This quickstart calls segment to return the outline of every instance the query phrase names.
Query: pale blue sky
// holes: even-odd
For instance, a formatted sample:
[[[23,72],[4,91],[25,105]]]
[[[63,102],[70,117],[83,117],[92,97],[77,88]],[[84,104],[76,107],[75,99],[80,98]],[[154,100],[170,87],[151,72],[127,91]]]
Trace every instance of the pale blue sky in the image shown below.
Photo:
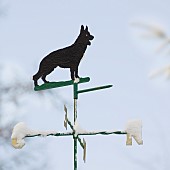
[[[90,76],[91,82],[79,87],[81,88],[90,87],[108,84],[113,84],[113,88],[104,91],[81,95],[78,102],[78,117],[79,123],[84,129],[91,130],[109,130],[114,129],[123,130],[127,121],[133,119],[141,119],[143,122],[143,134],[144,146],[138,146],[134,141],[134,146],[130,147],[125,146],[126,136],[95,136],[85,137],[87,144],[87,161],[85,165],[82,160],[82,152],[79,147],[78,162],[79,170],[92,169],[102,170],[104,169],[111,170],[115,169],[120,170],[129,169],[148,170],[162,170],[170,168],[169,157],[170,151],[169,144],[170,138],[168,135],[170,131],[169,118],[170,107],[169,102],[170,82],[163,78],[158,78],[155,80],[148,79],[148,75],[151,70],[167,63],[170,59],[161,54],[156,54],[154,51],[156,44],[143,40],[134,33],[135,29],[129,25],[133,21],[145,21],[151,23],[155,22],[163,26],[168,33],[170,26],[169,21],[170,13],[168,0],[149,0],[151,1],[144,0],[140,1],[130,0],[117,1],[113,0],[101,1],[94,0],[90,1],[75,0],[65,1],[49,0],[51,1],[39,0],[28,0],[30,1],[17,0],[11,1],[2,1],[4,12],[0,20],[0,54],[1,60],[5,63],[12,63],[22,67],[27,76],[26,78],[31,81],[33,74],[37,71],[40,60],[51,51],[64,47],[73,43],[79,32],[81,24],[88,25],[90,31],[95,37],[91,45],[87,50],[84,58],[81,63],[79,71],[81,77]],[[58,169],[62,170],[71,169],[73,163],[72,154],[72,143],[70,138],[47,138],[44,140],[38,138],[32,140],[37,143],[41,142],[47,145],[48,150],[44,150],[42,156],[46,153],[48,156],[48,165],[50,169]],[[46,106],[42,113],[42,108],[41,104],[31,104],[26,106],[31,113],[27,114],[25,121],[33,127],[47,129],[58,128],[63,131],[63,113],[58,112]],[[69,70],[56,69],[49,77],[49,80],[57,81],[70,79]],[[60,94],[71,103],[72,97],[71,88],[57,89]],[[28,150],[34,149],[29,146],[30,139],[25,147]],[[69,105],[69,110],[71,113],[73,106]]]

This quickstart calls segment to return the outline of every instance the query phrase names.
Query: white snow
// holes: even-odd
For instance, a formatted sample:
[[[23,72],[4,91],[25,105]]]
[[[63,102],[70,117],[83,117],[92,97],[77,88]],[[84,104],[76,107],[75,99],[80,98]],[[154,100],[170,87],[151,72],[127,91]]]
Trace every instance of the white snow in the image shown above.
[[[77,83],[81,80],[79,78],[75,78],[74,83]]]
[[[30,133],[29,129],[27,128],[24,122],[21,122],[19,123],[14,126],[11,138],[12,140],[12,146],[17,149],[21,149],[25,144],[25,143],[24,139],[26,135]]]
[[[55,134],[58,132],[52,131],[42,131],[32,130],[28,128],[24,122],[21,122],[19,123],[14,126],[11,138],[12,140],[12,146],[17,149],[21,149],[25,144],[24,138],[27,136],[30,136],[39,135],[43,137],[45,137],[50,134]]]
[[[143,144],[142,135],[142,121],[140,120],[132,120],[134,121],[129,121],[126,126],[127,138],[126,144],[128,145],[132,145],[132,136],[138,144],[141,145]]]
[[[75,133],[76,137],[78,134],[84,134],[82,133],[86,134],[88,132],[84,130],[83,130],[78,123],[77,119],[74,126]]]

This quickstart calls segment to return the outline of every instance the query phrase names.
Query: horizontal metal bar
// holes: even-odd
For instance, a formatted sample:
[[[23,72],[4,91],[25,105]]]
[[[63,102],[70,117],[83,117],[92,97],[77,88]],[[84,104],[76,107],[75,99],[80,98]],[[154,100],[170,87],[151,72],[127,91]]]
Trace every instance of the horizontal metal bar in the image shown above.
[[[65,133],[60,132],[56,133],[50,133],[45,135],[43,134],[29,135],[24,136],[26,137],[30,137],[43,136],[41,137],[50,136],[69,136],[73,135],[73,132],[67,132]]]
[[[117,134],[124,135],[122,134],[127,134],[127,132],[123,131],[109,131],[111,132],[107,131],[101,131],[99,132],[87,132],[81,133],[77,133],[76,132],[77,136],[83,135],[81,136],[86,135],[99,135],[97,134],[104,135]],[[71,136],[72,135],[73,137],[74,133],[72,132],[67,132],[65,133],[60,132],[56,133],[50,133],[46,135],[40,134],[32,135],[28,135],[24,137],[29,137],[44,136]]]
[[[107,135],[114,134],[118,134],[123,135],[128,133],[124,131],[111,131],[113,132],[106,131],[102,131],[100,132],[88,132],[82,133],[78,133],[78,135],[100,135],[98,134],[103,135]]]
[[[37,91],[49,89],[53,88],[57,88],[67,86],[75,84],[74,83],[74,81],[72,80],[67,80],[69,81],[65,81],[53,82],[45,83],[39,86],[35,86],[34,90]],[[79,80],[78,84],[81,83],[89,82],[90,80],[90,78],[88,77],[84,77],[86,78],[80,78],[80,82]]]
[[[93,91],[100,90],[112,87],[114,85],[105,85],[107,86],[103,86],[92,88],[81,90],[78,91],[78,93],[81,93]]]

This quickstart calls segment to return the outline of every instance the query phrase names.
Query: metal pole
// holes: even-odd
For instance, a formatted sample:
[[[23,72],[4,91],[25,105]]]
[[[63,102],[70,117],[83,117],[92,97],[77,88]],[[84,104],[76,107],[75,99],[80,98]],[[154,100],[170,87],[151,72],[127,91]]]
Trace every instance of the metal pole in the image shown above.
[[[74,88],[74,125],[75,125],[77,117],[77,106],[78,92],[77,93],[78,89],[78,84],[76,83],[75,82],[73,86]],[[74,145],[74,170],[77,170],[77,135],[75,134],[75,130],[73,133]]]
[[[74,99],[74,126],[77,118],[77,99]]]
[[[77,170],[77,137],[75,133],[75,131],[73,132],[74,146],[74,170]],[[77,99],[74,99],[74,125],[75,125],[77,117]]]
[[[77,170],[77,137],[74,137],[74,170]]]

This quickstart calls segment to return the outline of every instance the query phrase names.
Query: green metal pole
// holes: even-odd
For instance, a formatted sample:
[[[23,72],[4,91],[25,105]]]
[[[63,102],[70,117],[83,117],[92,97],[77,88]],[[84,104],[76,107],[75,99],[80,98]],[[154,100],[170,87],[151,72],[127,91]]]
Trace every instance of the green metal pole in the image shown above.
[[[77,170],[77,137],[74,137],[74,170]]]
[[[74,170],[77,170],[77,137],[75,133],[76,132],[73,132],[74,146]],[[77,99],[74,99],[74,125],[75,125],[77,117]]]
[[[77,106],[78,92],[78,84],[76,83],[73,84],[74,90],[74,125],[75,125],[77,117]],[[73,133],[74,145],[74,170],[77,170],[77,135],[75,134],[75,130]]]
[[[74,99],[74,126],[77,118],[77,99]]]

